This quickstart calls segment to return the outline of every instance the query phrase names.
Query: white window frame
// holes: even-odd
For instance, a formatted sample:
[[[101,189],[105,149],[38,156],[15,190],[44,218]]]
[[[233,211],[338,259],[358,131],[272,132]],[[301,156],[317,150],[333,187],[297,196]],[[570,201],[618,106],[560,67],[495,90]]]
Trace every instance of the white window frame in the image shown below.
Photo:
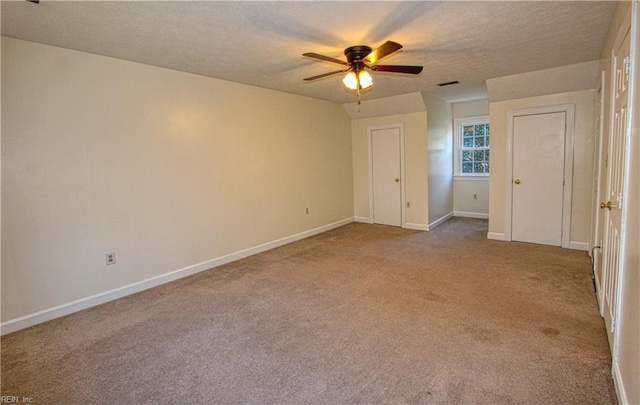
[[[463,127],[465,126],[481,124],[489,124],[489,116],[477,116],[473,117],[467,117],[454,119],[454,136],[455,140],[454,161],[454,177],[471,177],[488,178],[491,173],[462,173],[462,156],[463,134]],[[489,135],[491,139],[491,133]]]

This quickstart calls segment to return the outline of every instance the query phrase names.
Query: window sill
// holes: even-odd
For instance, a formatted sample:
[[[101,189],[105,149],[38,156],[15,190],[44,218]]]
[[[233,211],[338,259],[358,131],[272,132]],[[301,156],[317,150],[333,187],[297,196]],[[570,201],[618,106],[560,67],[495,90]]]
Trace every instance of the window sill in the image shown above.
[[[455,180],[476,181],[489,181],[489,175],[454,175],[453,178]]]

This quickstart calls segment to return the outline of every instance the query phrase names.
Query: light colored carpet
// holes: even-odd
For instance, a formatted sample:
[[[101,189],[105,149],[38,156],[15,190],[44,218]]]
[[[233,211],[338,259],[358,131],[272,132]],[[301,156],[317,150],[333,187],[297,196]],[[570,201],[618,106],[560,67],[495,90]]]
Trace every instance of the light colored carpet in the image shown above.
[[[610,373],[611,361],[603,323],[598,313],[590,273],[590,261],[586,253],[551,247],[486,240],[486,221],[455,218],[428,233],[375,225],[353,224],[181,280],[13,334],[2,337],[2,395],[31,396],[36,404],[180,404],[287,403],[350,404],[354,403],[539,404],[608,404],[616,401]]]

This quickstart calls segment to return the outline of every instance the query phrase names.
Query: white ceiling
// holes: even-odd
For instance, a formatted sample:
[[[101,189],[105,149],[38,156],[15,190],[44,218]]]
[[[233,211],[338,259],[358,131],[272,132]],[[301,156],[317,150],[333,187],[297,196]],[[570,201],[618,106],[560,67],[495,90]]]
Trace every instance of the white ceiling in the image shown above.
[[[363,44],[376,48],[388,39],[404,45],[402,51],[384,60],[383,64],[424,65],[424,70],[419,77],[374,73],[374,86],[363,93],[363,100],[423,91],[452,102],[486,98],[486,79],[589,61],[599,58],[616,3],[591,1],[517,1],[487,2],[419,1],[405,2],[317,1],[239,2],[146,1],[132,2],[77,1],[73,2],[42,0],[39,5],[25,1],[1,1],[2,35],[15,38],[118,58],[341,103],[352,102],[356,96],[343,88],[340,74],[314,82],[303,82],[303,78],[337,70],[340,66],[302,58],[302,52],[315,52],[343,60],[344,47]],[[460,80],[460,85],[438,88],[436,83]]]

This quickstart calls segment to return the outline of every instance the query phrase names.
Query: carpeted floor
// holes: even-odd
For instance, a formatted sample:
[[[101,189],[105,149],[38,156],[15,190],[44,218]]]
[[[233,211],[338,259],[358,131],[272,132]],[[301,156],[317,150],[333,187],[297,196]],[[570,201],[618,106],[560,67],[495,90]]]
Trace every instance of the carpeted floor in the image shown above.
[[[35,404],[279,404],[430,403],[467,404],[607,404],[617,402],[610,373],[611,362],[603,321],[598,314],[587,253],[551,247],[486,240],[486,220],[455,218],[428,233],[383,226],[354,223],[329,232],[116,301],[2,337],[2,395],[30,396]]]

